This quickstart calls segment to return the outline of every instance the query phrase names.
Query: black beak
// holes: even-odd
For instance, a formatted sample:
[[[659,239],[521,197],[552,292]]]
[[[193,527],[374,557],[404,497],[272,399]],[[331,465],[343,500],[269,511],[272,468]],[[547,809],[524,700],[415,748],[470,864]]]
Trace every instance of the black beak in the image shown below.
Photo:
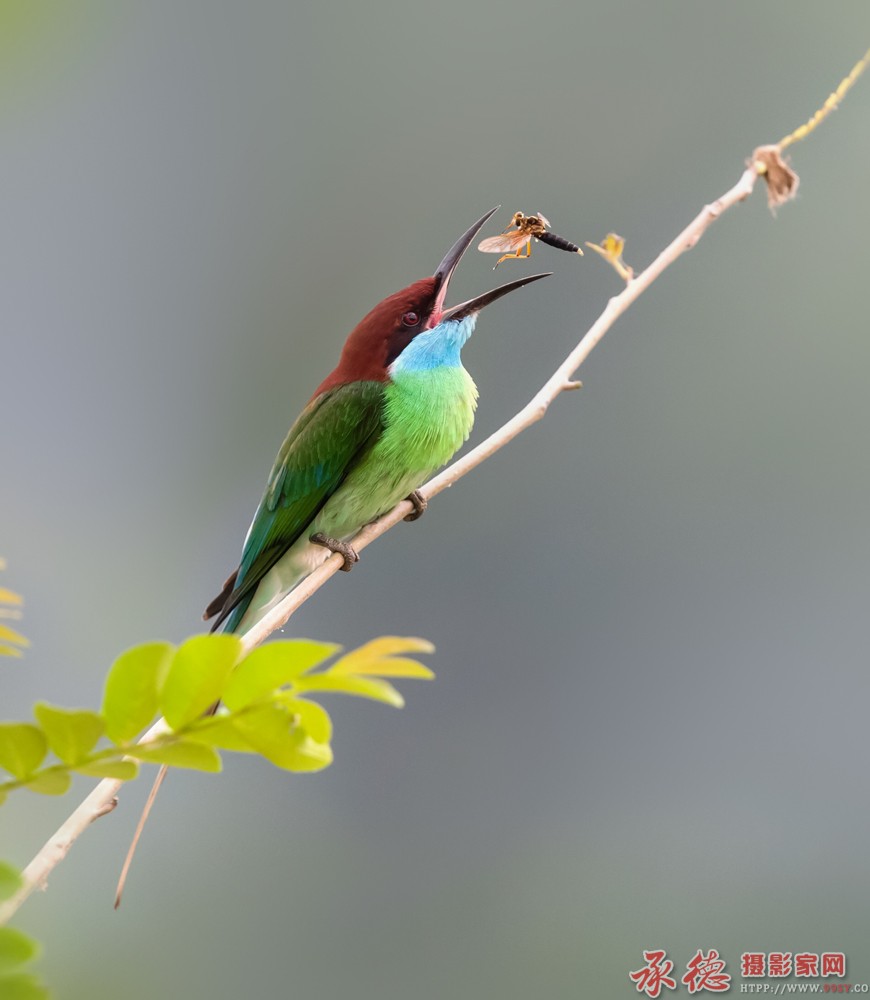
[[[553,272],[541,273],[525,277],[505,284],[491,291],[446,310],[443,309],[450,280],[462,257],[482,228],[500,206],[497,206],[484,215],[463,234],[450,249],[435,272],[436,286],[436,298],[431,313],[430,324],[432,328],[444,319],[457,320],[476,313],[487,305],[515,289],[547,276]]]
[[[492,290],[444,311],[441,320],[447,319],[458,320],[478,312],[486,306],[512,291],[544,277],[550,276],[553,272],[543,272],[515,280],[498,287]]]

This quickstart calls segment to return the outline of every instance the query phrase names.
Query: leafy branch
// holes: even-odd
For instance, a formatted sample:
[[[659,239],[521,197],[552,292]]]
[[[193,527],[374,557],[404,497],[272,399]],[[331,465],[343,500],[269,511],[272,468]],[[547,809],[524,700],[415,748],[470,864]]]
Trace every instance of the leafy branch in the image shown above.
[[[0,802],[20,788],[47,795],[62,795],[69,789],[73,772],[121,783],[137,777],[140,761],[212,772],[221,771],[221,751],[258,754],[279,768],[295,772],[318,771],[332,763],[332,723],[326,710],[311,697],[327,693],[351,695],[402,707],[404,699],[388,678],[432,679],[433,671],[407,655],[433,652],[432,644],[417,638],[381,637],[337,658],[341,646],[299,639],[278,641],[246,653],[243,640],[234,635],[199,635],[176,647],[159,641],[134,647],[118,657],[108,672],[101,711],[62,708],[41,703],[34,707],[35,722],[0,723],[0,767],[11,777],[0,783]],[[37,883],[29,867],[24,882],[0,908],[0,924],[5,923]],[[52,858],[72,845],[59,832],[48,844]],[[109,798],[89,820],[113,808]]]

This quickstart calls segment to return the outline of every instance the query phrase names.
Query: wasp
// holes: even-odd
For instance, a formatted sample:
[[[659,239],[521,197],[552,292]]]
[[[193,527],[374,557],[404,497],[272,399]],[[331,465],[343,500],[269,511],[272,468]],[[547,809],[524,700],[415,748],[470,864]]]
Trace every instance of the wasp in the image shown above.
[[[490,253],[503,253],[495,267],[507,259],[523,259],[531,256],[531,242],[533,238],[561,250],[583,255],[583,251],[578,245],[548,230],[550,223],[540,211],[535,215],[526,216],[521,212],[516,212],[508,226],[502,234],[484,239],[478,246],[479,251]]]

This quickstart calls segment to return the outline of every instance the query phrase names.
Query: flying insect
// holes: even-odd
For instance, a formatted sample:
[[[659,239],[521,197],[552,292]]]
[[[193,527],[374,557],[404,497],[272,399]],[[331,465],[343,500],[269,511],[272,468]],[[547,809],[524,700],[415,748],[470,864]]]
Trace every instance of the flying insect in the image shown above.
[[[499,235],[482,240],[478,246],[478,250],[487,253],[503,253],[495,267],[507,259],[525,259],[531,256],[531,240],[535,239],[561,250],[582,255],[584,251],[576,244],[548,230],[550,223],[542,213],[528,216],[521,212],[516,212],[507,228]]]

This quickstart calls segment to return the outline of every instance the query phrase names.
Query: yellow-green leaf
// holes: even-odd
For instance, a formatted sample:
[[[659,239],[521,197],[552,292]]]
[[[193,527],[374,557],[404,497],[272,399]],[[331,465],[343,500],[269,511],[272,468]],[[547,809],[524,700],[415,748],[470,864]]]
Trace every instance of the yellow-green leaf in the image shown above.
[[[416,637],[382,636],[368,642],[347,654],[343,659],[350,659],[357,656],[364,657],[382,657],[413,653],[433,653],[435,649],[434,645],[426,639]]]
[[[303,732],[296,726],[294,716],[279,705],[265,704],[251,711],[245,712],[231,717],[234,728],[253,749],[280,767],[285,766],[284,761],[290,757],[294,748],[303,738]]]
[[[5,927],[0,927],[0,973],[5,973],[34,959],[40,953],[37,943],[15,928]]]
[[[410,637],[384,636],[371,641],[345,655],[329,668],[328,673],[336,676],[347,675],[364,675],[406,677],[425,679],[432,679],[435,675],[430,669],[415,661],[400,654],[434,652],[434,646],[425,639]]]
[[[22,657],[22,652],[17,648],[0,643],[0,655],[15,657]]]
[[[50,993],[39,981],[35,976],[24,973],[17,973],[7,976],[0,976],[0,996],[5,1000],[50,1000]]]
[[[233,752],[252,753],[256,752],[240,735],[235,727],[231,716],[219,715],[212,717],[205,717],[192,725],[185,731],[185,740],[202,743],[216,748]]]
[[[16,894],[23,884],[23,880],[19,871],[13,866],[5,862],[0,861],[0,901],[10,898]]]
[[[45,735],[35,725],[24,723],[0,723],[0,766],[18,779],[26,778],[39,767],[47,751],[47,743]]]
[[[158,705],[158,690],[168,667],[174,648],[170,643],[154,642],[135,647],[122,653],[113,664],[107,677],[101,713],[105,721],[107,735],[116,743],[126,743],[134,738],[151,723],[157,713]]]
[[[634,273],[632,268],[624,263],[622,256],[625,246],[625,240],[616,233],[608,233],[600,245],[587,241],[586,246],[592,249],[609,263],[624,281],[630,281]]]
[[[24,604],[21,596],[6,588],[0,587],[0,604],[5,604],[20,607]]]
[[[49,795],[62,795],[67,792],[71,783],[71,775],[66,769],[60,766],[55,766],[39,772],[29,779],[23,787],[40,794]]]
[[[295,686],[300,693],[313,691],[341,693],[383,702],[396,707],[403,707],[404,701],[400,693],[387,681],[350,675],[346,676],[334,676],[330,673],[305,676],[299,679]]]
[[[55,707],[44,703],[38,703],[34,708],[34,713],[39,724],[47,738],[49,746],[59,759],[70,765],[74,764],[89,753],[102,735],[104,730],[104,721],[100,716],[90,710],[72,710]]]
[[[5,643],[10,643],[14,645],[25,647],[29,646],[29,641],[22,635],[8,626],[0,623],[0,639]]]
[[[278,767],[292,771],[308,771],[321,769],[332,763],[332,751],[328,744],[317,743],[295,724],[295,718],[281,706],[269,704],[234,718],[234,724],[237,730],[255,750]]]
[[[113,760],[105,759],[80,764],[75,768],[76,772],[90,777],[103,778],[109,778],[126,781],[134,779],[138,776],[139,767],[136,761],[128,760]]]
[[[223,694],[229,676],[241,654],[241,641],[237,636],[226,634],[196,636],[187,640],[175,651],[159,696],[160,710],[172,729],[178,729],[195,720],[208,710]]]
[[[328,713],[317,703],[291,696],[281,701],[289,712],[298,717],[298,725],[315,741],[319,743],[329,743],[332,737],[332,724]]]
[[[145,761],[179,767],[210,772],[219,772],[222,766],[219,754],[212,747],[198,742],[183,740],[162,745],[147,747],[137,746],[129,750],[130,755]]]
[[[432,670],[415,660],[404,657],[357,657],[348,663],[348,658],[342,658],[327,672],[332,675],[348,675],[413,678],[420,679],[434,679],[435,675]]]
[[[322,770],[333,763],[333,753],[331,747],[328,743],[320,743],[307,736],[296,747],[292,761],[288,762],[287,769],[296,772],[313,772]]]
[[[244,707],[293,681],[340,650],[340,646],[306,640],[283,640],[255,648],[237,667],[224,690],[223,699],[229,708],[234,710]]]

